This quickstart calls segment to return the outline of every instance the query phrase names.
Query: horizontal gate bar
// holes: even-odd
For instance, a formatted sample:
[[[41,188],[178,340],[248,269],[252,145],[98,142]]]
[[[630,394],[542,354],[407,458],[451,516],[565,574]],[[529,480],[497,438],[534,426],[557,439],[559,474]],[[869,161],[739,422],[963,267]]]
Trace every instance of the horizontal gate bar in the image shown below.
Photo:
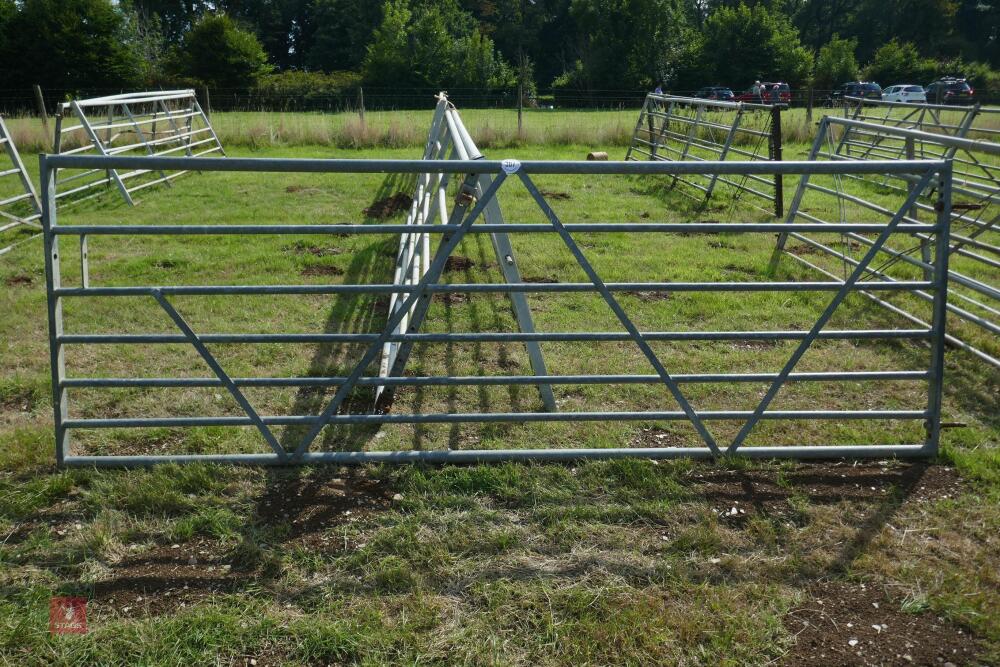
[[[228,294],[281,295],[360,293],[408,293],[413,291],[413,285],[378,284],[364,285],[231,285],[209,286],[63,288],[53,291],[56,296],[93,297],[150,295],[156,292],[172,295],[223,295]],[[665,283],[606,283],[610,291],[653,292],[732,292],[797,291],[837,291],[843,283],[827,281],[804,281],[800,282],[709,282],[691,283],[687,282]],[[518,292],[575,293],[597,291],[592,283],[526,283],[442,283],[427,285],[427,291],[435,293],[495,293]],[[933,289],[934,283],[927,281],[864,282],[864,290],[889,291],[919,289]]]
[[[44,157],[52,168],[72,168],[174,170],[196,169],[202,171],[307,173],[400,173],[499,174],[504,170],[501,160],[420,160],[271,158],[207,158],[127,156],[69,155],[48,154]],[[761,174],[841,174],[845,169],[829,163],[810,161],[733,161],[708,163],[692,161],[657,162],[553,160],[549,161],[520,161],[520,170],[530,174],[606,174],[700,174],[709,173],[732,174],[754,173]],[[919,174],[939,170],[948,163],[940,160],[886,160],[863,162],[851,168],[850,173],[892,174],[905,173]]]
[[[300,461],[307,464],[426,463],[440,464],[481,463],[512,461],[567,461],[593,459],[641,458],[646,459],[672,459],[681,458],[710,459],[716,456],[708,447],[665,447],[661,448],[613,448],[482,450],[349,451],[309,452],[303,454]],[[901,444],[897,445],[859,445],[745,446],[732,456],[744,458],[781,458],[785,457],[818,459],[835,458],[923,458],[933,453],[926,445]],[[272,454],[180,454],[176,455],[91,456],[81,455],[66,456],[64,465],[79,467],[136,467],[168,463],[192,463],[199,462],[244,465],[283,465],[284,461]]]
[[[459,225],[443,224],[408,225],[402,224],[368,225],[331,224],[327,225],[76,225],[51,227],[51,233],[57,235],[244,235],[261,234],[286,235],[327,234],[451,234],[458,231]],[[592,233],[606,232],[621,233],[652,232],[691,233],[779,233],[795,231],[803,231],[838,233],[843,232],[865,232],[878,233],[885,229],[886,225],[874,223],[600,223],[571,223],[563,225],[569,232]],[[552,226],[547,224],[509,223],[499,224],[477,224],[472,226],[467,233],[553,233]],[[940,227],[930,224],[900,224],[895,228],[900,232],[937,232]]]
[[[529,341],[548,342],[621,342],[633,340],[629,334],[620,332],[537,332],[531,333],[509,332],[459,332],[455,333],[404,333],[391,335],[386,339],[390,342],[517,342]],[[287,343],[374,342],[380,335],[373,333],[271,334],[216,334],[199,334],[200,339],[209,343]],[[645,332],[640,335],[648,341],[717,341],[740,340],[801,340],[809,334],[805,331],[706,331],[702,332]],[[188,339],[178,334],[62,334],[55,339],[58,344],[153,344],[184,343]],[[818,332],[817,339],[928,339],[932,333],[930,329],[890,329],[886,330],[834,330]]]
[[[455,413],[425,414],[340,414],[330,416],[323,424],[464,423],[501,422],[566,422],[589,421],[688,421],[688,415],[681,411],[648,411],[632,412],[592,411],[588,412]],[[153,427],[216,426],[254,426],[254,422],[249,417],[161,417],[157,418],[112,418],[96,419],[78,418],[63,420],[64,428],[93,429]],[[925,419],[931,416],[927,410],[876,410],[842,411],[820,410],[808,411],[764,411],[760,418],[766,420],[878,420],[900,419],[905,420]],[[287,415],[283,416],[261,416],[262,422],[269,426],[315,425],[321,418],[309,415]],[[754,415],[754,411],[698,411],[698,416],[704,420],[745,420]]]
[[[516,376],[445,376],[363,377],[356,384],[363,386],[455,386],[561,384],[657,384],[662,381],[658,375],[520,375]],[[62,381],[61,386],[68,388],[107,387],[168,388],[212,387],[222,386],[222,381],[216,378],[70,378]],[[803,382],[924,380],[929,377],[928,371],[897,371],[837,372],[791,373],[787,380]],[[231,378],[235,385],[247,387],[282,387],[337,386],[345,382],[347,377],[313,377],[279,378],[254,377],[250,378]],[[674,374],[672,379],[681,383],[767,382],[777,377],[777,373],[715,373],[711,374]]]

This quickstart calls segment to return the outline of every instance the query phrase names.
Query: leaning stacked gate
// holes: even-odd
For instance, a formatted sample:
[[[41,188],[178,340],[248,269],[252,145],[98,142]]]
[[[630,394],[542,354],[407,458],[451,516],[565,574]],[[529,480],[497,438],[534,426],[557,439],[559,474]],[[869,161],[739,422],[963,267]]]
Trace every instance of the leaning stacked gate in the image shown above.
[[[951,203],[951,164],[945,160],[843,161],[635,161],[611,162],[486,160],[478,153],[454,108],[441,95],[423,160],[329,160],[52,155],[41,158],[42,195],[57,459],[61,465],[123,466],[200,460],[257,464],[387,461],[461,462],[528,459],[712,457],[727,454],[761,457],[930,456],[937,451],[940,430]],[[415,174],[418,186],[405,223],[349,224],[249,224],[63,225],[57,219],[59,196],[56,174],[59,169],[340,174]],[[878,222],[810,222],[672,223],[652,221],[578,222],[568,220],[539,188],[536,179],[559,175],[680,179],[705,175],[737,181],[745,177],[887,175],[913,182],[886,219]],[[90,279],[84,262],[80,282],[65,285],[60,270],[74,238],[198,236],[200,250],[211,257],[213,239],[229,236],[310,235],[399,235],[392,283],[321,284],[101,285]],[[599,235],[628,235],[640,249],[646,236],[663,234],[730,235],[773,234],[865,234],[873,243],[845,277],[823,281],[661,282],[613,282],[604,280],[588,255]],[[691,446],[650,447],[356,451],[310,451],[323,428],[360,424],[509,423],[582,421],[682,422],[691,425],[699,440]],[[375,330],[343,334],[197,332],[175,302],[177,297],[232,295],[335,295],[378,294],[392,299],[385,323]],[[827,295],[826,305],[811,326],[792,330],[642,331],[620,302],[622,294],[800,292]],[[184,428],[204,426],[254,428],[266,446],[261,453],[101,455],[74,451],[71,434],[82,429]],[[436,386],[538,387],[545,410],[500,413],[465,409],[402,413],[377,407],[361,412],[348,412],[348,397],[357,386],[385,391]],[[71,391],[134,388],[216,387],[227,391],[241,408],[239,416],[166,415],[96,418],[73,415]],[[344,376],[236,377],[225,369],[210,345],[311,344],[334,341],[361,345],[364,351]],[[122,345],[189,344],[212,373],[200,377],[87,377],[76,375],[67,360],[67,347]],[[804,442],[798,445],[745,444],[760,420],[908,420],[924,424],[924,437],[918,442],[835,445]],[[790,342],[795,350],[777,372],[677,374],[653,346],[664,341]],[[773,410],[775,395],[789,383],[907,381],[925,384],[924,400],[914,408]],[[528,348],[532,373],[520,375],[428,375],[405,372],[408,351],[413,345],[520,343]],[[796,372],[798,362],[816,340],[907,340],[927,343],[924,362],[914,369]],[[66,301],[126,297],[145,299],[157,305],[176,332],[68,333],[63,309]],[[827,329],[827,324],[847,297],[858,292],[884,294],[918,289],[934,296],[928,323],[909,328]],[[430,300],[457,293],[509,295],[520,331],[427,333],[420,330]],[[540,351],[545,343],[591,344],[612,341],[633,346],[650,367],[647,374],[623,374],[613,367],[589,374],[561,374],[546,365]],[[616,330],[536,331],[528,306],[531,295],[596,294],[619,326]],[[566,411],[552,396],[553,387],[642,383],[661,387],[678,408],[635,410],[609,403],[598,411]],[[527,283],[520,276],[508,235],[550,236],[571,255],[584,282]],[[906,280],[865,280],[871,263],[890,239],[917,234],[931,238],[933,260],[926,275]],[[261,415],[244,393],[248,387],[335,387],[335,393],[318,414]],[[446,261],[464,239],[489,234],[503,282],[447,282],[443,277]],[[754,410],[698,410],[686,397],[685,387],[700,383],[757,383],[765,388]],[[500,212],[500,198],[505,192],[526,197],[542,222],[505,221]],[[907,215],[931,186],[935,192],[935,215],[913,222]],[[720,442],[709,425],[722,420],[743,423],[735,437]],[[280,444],[275,427],[298,427],[301,435],[291,444]]]

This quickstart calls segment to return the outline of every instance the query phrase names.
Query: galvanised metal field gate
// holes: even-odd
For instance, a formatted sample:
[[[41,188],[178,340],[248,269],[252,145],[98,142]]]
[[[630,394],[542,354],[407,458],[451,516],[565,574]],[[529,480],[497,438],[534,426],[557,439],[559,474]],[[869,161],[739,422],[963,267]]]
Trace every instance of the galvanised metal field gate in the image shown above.
[[[2,116],[0,116],[0,144],[7,159],[0,163],[0,183],[4,186],[0,193],[0,255],[7,254],[16,244],[11,237],[12,233],[24,227],[29,227],[37,230],[41,229],[38,219],[41,215],[41,208],[38,196],[22,161],[14,141]]]
[[[952,316],[947,337],[949,343],[994,366],[1000,368],[1000,144],[984,140],[973,140],[936,131],[932,132],[831,116],[823,118],[808,159],[844,162],[901,159],[929,156],[948,161],[952,166],[949,265],[949,312]],[[910,223],[939,217],[936,180],[930,188],[918,189],[912,175],[887,173],[864,176],[849,174],[822,181],[803,174],[791,204],[786,221],[839,222],[852,211],[862,209],[889,220],[896,212],[879,202],[889,193],[918,194],[905,217]],[[862,252],[873,244],[869,237],[848,233],[836,243],[821,243],[805,232],[780,235],[777,247],[798,262],[828,275],[841,275],[857,266]],[[935,272],[934,238],[919,233],[882,246],[877,259],[866,268],[866,275],[886,280],[902,280]],[[922,327],[929,319],[935,295],[919,288],[897,295],[865,294],[874,302]],[[809,196],[836,197],[839,207],[824,214],[811,208]],[[965,134],[974,115],[972,109],[954,112],[964,117],[960,134]],[[801,245],[785,246],[789,236]],[[802,249],[810,249],[808,259]]]
[[[950,215],[950,164],[940,161],[846,162],[591,162],[491,160],[362,160],[260,159],[56,155],[42,158],[43,212],[57,461],[60,465],[133,466],[163,462],[210,461],[255,464],[394,462],[461,462],[534,459],[714,457],[729,454],[757,457],[925,457],[937,452],[940,428]],[[64,168],[318,174],[449,174],[458,187],[445,223],[434,223],[429,215],[419,223],[332,224],[295,220],[285,224],[126,224],[117,218],[98,225],[60,224],[55,172]],[[564,219],[560,204],[542,194],[535,180],[566,174],[580,178],[678,176],[707,173],[720,176],[908,174],[916,179],[914,188],[884,222],[693,223],[572,221]],[[60,277],[77,238],[89,237],[103,241],[149,238],[197,237],[200,256],[212,257],[214,241],[284,235],[331,236],[431,234],[432,255],[418,278],[409,283],[259,284],[137,284],[131,283],[95,284],[84,261],[81,279],[69,284]],[[779,233],[865,234],[873,243],[846,277],[824,281],[615,282],[604,279],[589,256],[601,236],[628,237],[639,258],[646,241],[662,234],[706,235],[715,239]],[[698,438],[691,446],[623,447],[460,448],[311,451],[320,431],[362,425],[469,423],[620,422],[676,422],[690,425]],[[623,372],[616,366],[589,373],[536,375],[380,374],[378,365],[387,344],[431,345],[525,343],[591,346],[610,341],[629,346],[648,364],[648,373]],[[333,295],[351,293],[394,295],[400,304],[370,330],[311,334],[195,330],[178,301],[209,296],[237,299],[253,295]],[[603,403],[600,410],[490,411],[466,402],[427,413],[352,409],[347,399],[355,387],[392,387],[414,391],[445,385],[512,387],[541,384],[557,388],[637,384],[662,388],[664,398],[642,406]],[[619,327],[568,331],[419,331],[412,318],[406,330],[399,326],[419,304],[454,294],[594,295]],[[815,295],[820,313],[811,326],[790,330],[713,330],[694,326],[685,330],[652,330],[638,325],[621,303],[625,294],[667,293],[677,295],[720,293],[751,295],[762,292]],[[549,238],[571,256],[575,271],[587,278],[574,282],[454,283],[443,278],[445,264],[461,242],[482,234],[526,235],[533,240]],[[263,448],[262,452],[161,454],[140,450],[118,455],[75,451],[71,435],[82,430],[192,428],[255,428]],[[362,351],[344,375],[239,376],[228,371],[214,350],[220,346],[303,345],[337,340],[359,345]],[[240,414],[180,413],[170,401],[156,402],[157,413],[134,417],[77,415],[72,400],[75,391],[112,392],[133,387],[161,390],[192,386],[224,389],[240,407]],[[923,425],[924,437],[911,441],[830,445],[810,441],[788,447],[746,442],[758,424],[775,419],[793,428],[808,420],[897,420]],[[778,370],[684,374],[671,370],[677,359],[657,353],[656,347],[670,341],[703,344],[707,341],[788,342],[794,350]],[[148,346],[181,345],[197,351],[208,372],[199,377],[128,375],[92,377],[74,373],[74,361],[89,348],[110,345],[128,346],[140,368]],[[930,324],[904,329],[875,325],[847,329],[827,327],[844,301],[859,291],[882,293],[918,289],[934,293]],[[855,406],[822,406],[822,394],[805,410],[774,409],[774,398],[791,383],[918,382],[917,405],[873,409],[857,393]],[[797,372],[798,363],[814,343],[822,341],[913,341],[917,368],[882,368]],[[174,332],[138,331],[124,325],[115,333],[87,333],[86,302],[95,299],[138,299],[158,307]],[[935,259],[928,274],[913,280],[866,280],[867,269],[890,238],[931,235]],[[245,394],[251,388],[271,386],[332,387],[336,392],[316,412],[262,415]],[[751,410],[697,408],[686,396],[699,383],[761,384],[760,402]],[[489,222],[483,215],[504,194],[524,198],[543,222]],[[937,189],[937,215],[918,222],[906,219],[921,192],[933,182]],[[713,432],[718,421],[742,424],[735,436],[722,441]],[[282,445],[275,433],[284,426],[298,429],[295,440]],[[77,319],[68,322],[64,310],[68,303]],[[485,174],[492,180],[483,190],[477,190]]]
[[[981,138],[996,142],[1000,136],[1000,128],[995,127],[995,121],[1000,119],[1000,108],[984,107],[977,103],[966,106],[890,101],[845,97],[841,109],[844,118],[904,129],[910,129],[962,138]],[[924,153],[918,143],[917,152],[921,157],[932,159],[940,157],[940,150],[929,145]],[[876,146],[880,143],[878,135],[866,139],[874,140]],[[859,147],[864,152],[866,142],[862,141]],[[855,139],[866,136],[858,133]]]
[[[786,106],[712,100],[651,93],[646,98],[636,123],[625,160],[675,161],[782,161],[781,113]],[[742,201],[773,213],[774,217],[781,217],[784,208],[782,179],[776,175],[742,174],[707,173],[679,175],[671,179],[670,188],[682,183],[700,192],[700,201],[707,202],[720,185],[733,192],[733,206]]]
[[[83,155],[122,156],[131,155],[199,157],[215,153],[226,154],[208,117],[202,109],[193,90],[182,90],[138,92],[66,102],[59,104],[55,127],[54,152],[62,155]],[[134,205],[133,193],[160,184],[167,184],[187,171],[169,173],[166,169],[153,168],[122,171],[115,169],[95,169],[73,170],[72,174],[60,176],[58,198],[74,201],[82,201],[102,194],[113,185],[129,205]],[[76,124],[68,125],[75,118]]]

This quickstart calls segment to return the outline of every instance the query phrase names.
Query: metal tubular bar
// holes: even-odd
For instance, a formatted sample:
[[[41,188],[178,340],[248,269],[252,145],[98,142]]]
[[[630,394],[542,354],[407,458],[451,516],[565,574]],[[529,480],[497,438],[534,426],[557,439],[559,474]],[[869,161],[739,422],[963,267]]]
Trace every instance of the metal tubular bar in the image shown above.
[[[347,234],[381,234],[424,233],[448,236],[458,229],[457,225],[449,223],[420,225],[390,224],[366,225],[337,224],[333,225],[69,225],[54,228],[53,234],[76,236],[81,234],[125,236],[144,235],[208,235],[289,234],[297,235],[342,233]],[[707,234],[739,232],[749,233],[816,232],[881,232],[886,225],[871,223],[827,223],[822,221],[813,223],[568,223],[564,226],[569,232],[590,233],[602,232],[625,233],[645,232]],[[469,233],[493,233],[498,232],[535,233],[552,232],[548,225],[529,223],[508,223],[493,225],[477,224]],[[928,224],[899,224],[897,232],[935,232],[937,226]]]
[[[438,376],[360,377],[356,386],[493,386],[547,384],[657,384],[662,381],[659,375],[549,375],[540,378],[534,375],[502,376]],[[220,378],[108,378],[66,378],[62,383],[65,388],[186,388],[225,386]],[[930,379],[930,371],[825,371],[790,373],[787,382],[917,381]],[[323,377],[309,376],[297,378],[254,377],[230,379],[237,387],[319,387],[338,386],[346,381],[346,376]],[[671,377],[678,383],[763,383],[777,378],[777,373],[710,373],[706,374],[675,374]]]
[[[42,173],[52,210],[45,212],[47,282],[58,453],[60,464],[142,465],[168,461],[210,460],[259,464],[325,462],[546,459],[646,455],[650,457],[715,456],[723,453],[705,425],[708,421],[741,421],[748,432],[757,420],[916,420],[928,422],[928,440],[921,445],[785,447],[731,446],[725,450],[748,456],[925,456],[934,451],[941,407],[933,402],[941,368],[932,360],[928,370],[794,371],[794,362],[779,372],[670,374],[649,345],[654,341],[788,340],[798,353],[815,340],[931,340],[932,346],[946,337],[940,318],[945,311],[937,301],[934,323],[911,329],[821,330],[847,292],[873,293],[942,289],[940,261],[924,262],[939,270],[923,280],[831,281],[743,283],[729,282],[603,282],[571,234],[575,232],[629,233],[633,232],[878,233],[879,244],[892,234],[936,235],[937,253],[949,252],[949,212],[928,223],[907,224],[912,198],[885,224],[611,224],[564,225],[534,183],[531,173],[660,173],[674,176],[772,174],[878,174],[873,162],[800,165],[726,162],[646,163],[598,163],[561,170],[553,163],[524,163],[469,160],[471,140],[461,135],[453,146],[432,131],[425,154],[433,160],[363,164],[351,161],[232,161],[236,171],[260,170],[347,173],[417,173],[417,188],[407,225],[199,225],[195,234],[398,233],[405,236],[398,281],[375,285],[233,285],[62,287],[58,279],[58,236],[90,234],[188,234],[192,228],[176,225],[59,227],[55,221],[56,168],[68,168],[59,160],[94,159],[83,155],[44,158]],[[705,447],[613,449],[392,452],[309,452],[316,438],[328,424],[429,424],[501,422],[658,421],[691,422]],[[341,413],[345,400],[357,387],[488,386],[562,386],[571,385],[666,385],[680,407],[672,410],[550,412],[472,412],[361,414]],[[259,294],[343,294],[364,292],[399,295],[381,332],[328,334],[195,334],[168,301],[170,295]],[[493,376],[405,375],[405,351],[415,343],[595,341],[632,342],[643,354],[656,373],[547,375],[525,374]],[[832,291],[837,295],[817,322],[806,331],[639,331],[615,296],[623,291],[649,292]],[[433,294],[459,291],[482,293],[600,293],[625,331],[418,333],[418,327]],[[336,387],[335,394],[319,414],[260,415],[247,402],[239,412],[217,416],[145,416],[114,418],[67,418],[67,391],[90,388],[165,389],[221,386],[237,398],[244,388]],[[68,433],[71,429],[168,428],[190,426],[265,427],[300,426],[307,432],[294,450],[271,446],[274,453],[201,457],[95,457],[70,455]],[[694,410],[679,386],[700,383],[782,384],[792,382],[888,382],[928,382],[928,403],[920,409],[773,410],[763,402],[753,410]],[[589,283],[524,283],[520,277],[497,284],[440,283],[444,263],[467,233],[505,234],[512,231],[557,233],[585,273]],[[158,378],[68,377],[59,364],[67,344],[127,344],[136,343],[188,343],[200,351],[216,377]],[[359,361],[333,377],[229,377],[205,346],[215,344],[334,342],[363,343],[366,347]],[[152,295],[174,320],[182,334],[65,334],[62,328],[62,301],[67,298],[127,296]],[[490,223],[487,219],[502,183],[515,173],[547,219],[547,224]],[[913,198],[929,187],[953,182],[943,162],[901,161],[888,168],[891,174],[922,176]],[[214,159],[158,158],[152,163],[125,156],[102,158],[88,168],[165,169],[187,161],[187,168],[197,169]],[[444,194],[450,173],[465,174],[464,194],[450,210]],[[398,343],[388,377],[372,374],[372,363],[393,343]],[[430,259],[430,234],[441,234],[441,243]],[[441,160],[451,150],[460,160]],[[866,273],[872,258],[861,261]]]
[[[197,165],[181,169],[173,169],[159,160],[178,151],[184,151],[189,159],[216,152],[225,153],[214,129],[198,103],[193,90],[133,93],[61,103],[57,120],[55,151],[62,156],[88,157],[82,153],[98,152],[90,157],[111,156],[124,157],[143,151],[154,163],[143,168],[135,168],[129,165],[93,167],[106,172],[105,178],[91,180],[79,187],[58,193],[60,199],[72,198],[74,204],[99,194],[85,192],[114,181],[126,202],[134,206],[131,194],[158,184],[170,185],[172,180],[186,172],[199,170]],[[80,147],[62,150],[61,135],[83,130],[89,141]],[[159,177],[131,187],[125,186],[124,181],[150,173],[158,171]],[[89,115],[94,109],[107,110],[107,121],[94,121]],[[72,114],[80,120],[79,125],[67,126],[61,122],[64,115]],[[170,129],[158,134],[156,124],[165,120]],[[193,146],[212,144],[209,150],[192,153]],[[74,175],[62,181],[84,178],[84,175]],[[142,126],[152,126],[148,136]],[[58,165],[62,168],[78,169],[82,167]],[[103,140],[97,137],[102,132],[106,135]]]
[[[735,453],[766,410],[784,384],[785,380],[811,345],[816,335],[825,325],[842,302],[852,290],[854,285],[861,279],[866,269],[893,232],[894,227],[902,221],[906,213],[929,182],[932,174],[929,170],[917,188],[910,194],[903,206],[894,216],[885,229],[874,242],[862,259],[811,329],[809,334],[799,345],[779,374],[769,387],[753,415],[743,426],[726,451],[731,454]]]
[[[375,463],[410,464],[416,463],[435,464],[466,464],[517,461],[542,461],[553,462],[596,459],[604,460],[630,458],[665,460],[681,458],[696,459],[709,459],[717,456],[707,447],[666,447],[652,448],[465,450],[370,451],[352,452],[310,452],[303,455],[300,462],[312,464],[351,465]],[[740,452],[741,457],[774,459],[781,458],[810,459],[863,458],[925,458],[931,454],[925,445],[903,445],[890,446],[866,445],[745,447]],[[223,455],[78,456],[69,457],[64,461],[66,466],[121,468],[142,467],[166,463],[189,463],[203,461],[209,463],[258,466],[284,464],[272,454],[229,454]]]
[[[206,158],[125,156],[69,155],[50,155],[53,168],[109,168],[154,170],[163,169],[170,171],[187,169],[205,171],[291,173],[387,173],[418,174],[430,171],[455,174],[477,173],[498,174],[503,171],[502,160],[434,160],[271,158]],[[929,166],[941,161],[915,160],[882,160],[860,161],[849,170],[826,162],[811,161],[735,161],[700,163],[693,161],[656,162],[648,161],[580,161],[552,160],[548,161],[521,161],[521,168],[529,174],[580,175],[626,175],[716,173],[737,175],[754,174],[835,174],[849,172],[855,174],[924,174]]]
[[[87,118],[83,113],[78,103],[74,101],[70,103],[73,112],[80,118],[85,132],[92,143],[94,148],[101,156],[108,157],[108,151],[94,129],[91,127]],[[114,181],[119,190],[126,202],[129,206],[134,206],[134,202],[115,168],[110,167],[107,169],[108,179]]]
[[[167,294],[180,295],[262,294],[298,295],[303,294],[338,294],[351,293],[404,294],[410,291],[411,285],[393,284],[369,284],[365,285],[264,285],[258,286],[224,285],[215,286],[99,287],[86,289],[74,288],[62,288],[58,293],[62,296],[125,296],[150,295],[157,291]],[[717,282],[693,283],[606,283],[608,290],[615,292],[743,292],[836,291],[843,283],[830,281],[798,282]],[[587,292],[598,291],[592,283],[523,283],[437,283],[426,286],[430,293],[496,293],[517,292],[546,293]],[[930,288],[935,284],[929,281],[894,281],[866,283],[866,289],[889,291]]]
[[[853,146],[873,146],[877,143],[894,142],[894,149],[909,158],[914,155],[916,142],[920,142],[921,152],[927,152],[927,146],[934,147],[932,153],[949,161],[948,169],[952,176],[948,181],[949,197],[958,194],[976,199],[985,206],[1000,202],[1000,183],[992,167],[984,164],[973,151],[979,151],[981,155],[1000,155],[1000,145],[980,140],[969,140],[964,137],[971,129],[975,114],[967,112],[959,124],[942,129],[939,117],[927,122],[922,111],[919,118],[907,117],[917,128],[898,127],[904,122],[880,125],[855,119],[825,118],[817,138],[818,143],[834,127],[843,127],[845,140],[850,133],[858,137],[858,141],[841,141],[851,157],[833,153],[825,156],[832,160],[856,160],[857,151],[849,150]],[[920,246],[899,252],[887,247],[883,248],[892,258],[877,269],[869,268],[870,273],[891,280],[885,269],[897,261],[922,268],[926,276],[932,276],[936,270],[930,255],[931,243],[937,243],[928,234],[916,233]],[[990,229],[995,220],[981,221],[975,217],[951,210],[949,221],[951,225],[964,224],[976,229],[971,236],[948,232],[955,241],[949,252],[966,258],[987,269],[997,264],[994,260],[964,249],[963,239],[969,239]],[[952,287],[960,287],[991,299],[1000,299],[1000,289],[955,269],[950,269],[948,277]],[[1000,335],[1000,326],[977,313],[948,302],[943,309],[995,335]],[[856,264],[853,259],[799,233],[792,233],[800,240],[847,263]],[[994,365],[998,365],[994,357],[947,334],[945,340]],[[806,187],[876,210],[881,207],[811,184],[800,185],[800,191]],[[952,290],[953,297],[991,314],[996,310],[961,292]],[[922,288],[914,288],[911,294],[936,306],[938,293],[930,294]],[[913,321],[921,321],[898,307],[867,293],[867,297],[898,314],[902,311]],[[939,210],[925,203],[915,202],[912,211],[932,213],[940,220]],[[912,191],[915,185],[912,176],[895,175],[905,182],[908,190]],[[870,239],[850,232],[848,238],[870,245]],[[797,211],[800,218],[819,222],[817,217]],[[940,190],[942,185],[932,181],[931,187]],[[969,168],[963,169],[953,166],[956,162]],[[912,256],[918,249],[924,257]],[[962,150],[968,159],[956,155]],[[933,133],[924,131],[931,128],[938,131]],[[960,174],[964,178],[956,179],[954,174]],[[978,174],[970,169],[981,169]],[[801,179],[807,183],[808,175]]]
[[[29,202],[28,211],[24,211],[24,207],[18,207],[8,210],[0,210],[0,216],[12,222],[0,227],[0,232],[11,230],[23,225],[37,227],[34,221],[41,217],[42,209],[40,199],[28,174],[4,119],[0,115],[0,142],[12,167],[0,173],[0,177],[16,175],[24,192],[19,195],[0,201],[0,209],[21,202]],[[10,243],[0,247],[0,255],[6,254],[14,248],[17,243]]]
[[[445,262],[477,218],[481,215],[489,198],[493,197],[505,181],[505,174],[500,174],[465,218],[458,231],[452,236],[443,238],[436,255],[426,273],[414,287],[414,291],[408,295],[400,311],[391,316],[379,338],[369,346],[362,358],[321,414],[319,419],[303,438],[293,454],[293,460],[298,461],[309,448],[324,426],[335,414],[369,364],[373,361],[392,332],[412,306],[420,300],[429,303],[430,296],[424,287],[431,282],[436,281],[443,270]]]
[[[632,340],[630,334],[615,332],[570,332],[558,333],[471,332],[467,333],[393,333],[385,339],[393,342],[420,343],[526,342],[623,342]],[[207,343],[296,343],[369,342],[381,339],[377,333],[352,334],[201,334],[200,339]],[[796,331],[749,331],[707,332],[642,332],[643,338],[650,341],[796,340],[804,339],[808,332]],[[171,344],[187,342],[185,337],[172,334],[61,334],[57,340],[62,344]],[[890,329],[884,330],[835,331],[821,333],[820,338],[832,339],[920,339],[929,337],[930,330]]]
[[[58,339],[63,333],[63,303],[61,298],[53,295],[53,291],[61,287],[60,254],[59,238],[50,232],[56,224],[56,171],[47,164],[47,156],[40,157],[40,168],[42,195],[42,218],[46,276],[48,329],[55,438],[55,456],[57,465],[62,465],[70,452],[69,429],[64,425],[68,417],[68,393],[62,383],[66,376],[65,351]]]
[[[269,426],[293,426],[310,425],[314,430],[337,424],[403,424],[559,422],[603,421],[690,421],[689,415],[682,411],[646,411],[626,412],[606,411],[572,412],[433,413],[427,414],[355,414],[262,416],[260,421]],[[218,417],[92,418],[65,419],[64,426],[75,429],[108,429],[150,427],[164,428],[190,426],[255,426],[254,421],[248,417],[216,416]],[[772,421],[795,420],[924,420],[932,417],[927,410],[784,410],[762,412],[759,419]],[[706,421],[736,421],[751,418],[757,413],[750,411],[705,411],[698,412],[699,419]],[[293,454],[291,462],[298,462]]]
[[[698,414],[690,404],[655,353],[599,276],[537,188],[527,173],[518,171],[519,178],[558,233],[580,266],[601,293],[603,298],[661,378],[687,417],[711,451],[719,453],[715,439],[705,426]]]
[[[279,458],[283,458],[287,456],[284,449],[250,403],[204,344],[179,313],[161,293],[155,292],[154,297],[163,309],[215,374],[237,402],[246,414],[250,422],[257,428],[268,444]]]

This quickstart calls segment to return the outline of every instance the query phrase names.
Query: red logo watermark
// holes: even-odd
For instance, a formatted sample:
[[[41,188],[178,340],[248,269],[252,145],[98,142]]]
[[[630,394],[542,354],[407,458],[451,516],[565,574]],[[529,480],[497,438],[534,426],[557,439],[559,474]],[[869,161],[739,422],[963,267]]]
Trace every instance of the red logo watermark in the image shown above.
[[[81,597],[53,597],[50,601],[50,634],[84,634],[88,632],[86,613],[87,598]]]

